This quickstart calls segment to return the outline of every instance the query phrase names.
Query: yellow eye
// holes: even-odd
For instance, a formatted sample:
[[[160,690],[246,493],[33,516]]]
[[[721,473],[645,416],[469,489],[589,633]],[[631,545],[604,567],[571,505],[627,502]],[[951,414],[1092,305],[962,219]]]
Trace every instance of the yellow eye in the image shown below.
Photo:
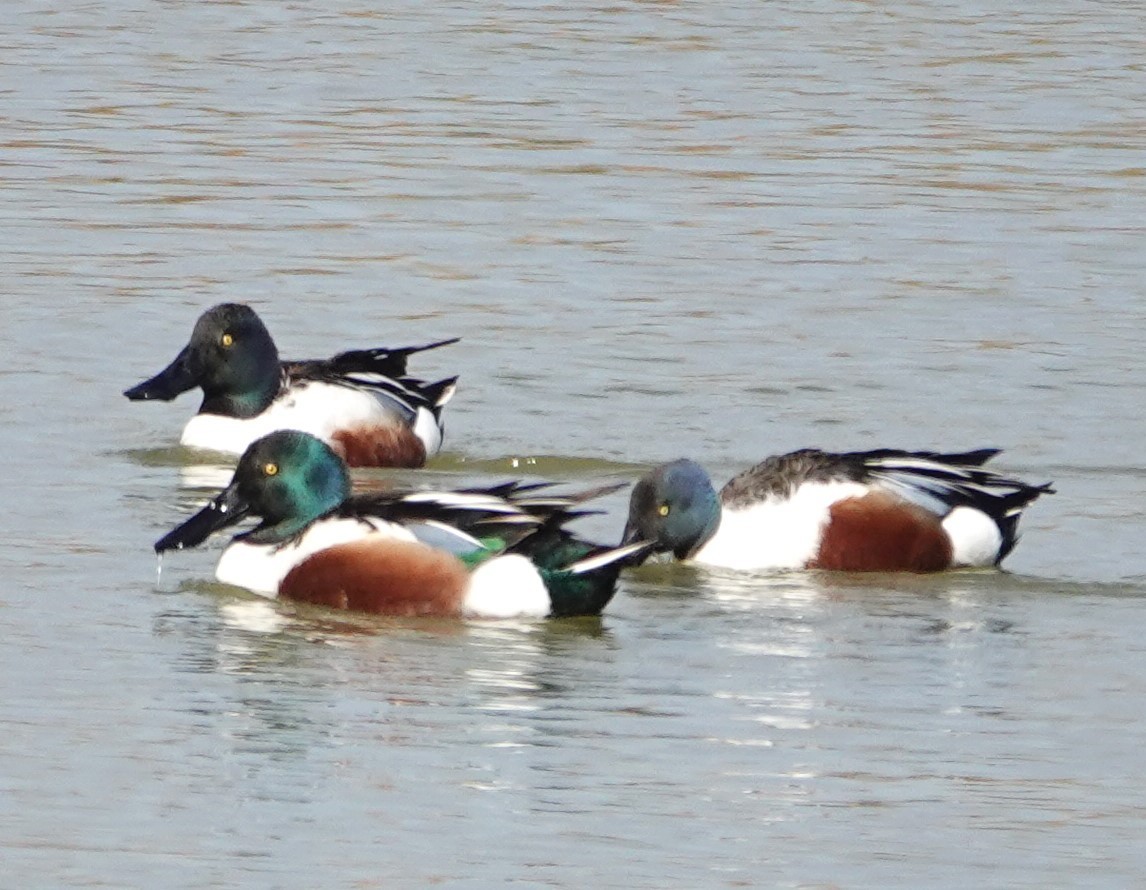
[[[271,462],[264,465],[264,472],[266,476],[274,476],[278,473],[279,469],[276,463]]]
[[[223,334],[220,341],[222,346],[225,348],[230,348],[234,342],[234,338],[232,334],[228,332]]]
[[[671,511],[669,504],[663,504],[659,506],[658,511],[659,515],[663,517],[668,516]]]

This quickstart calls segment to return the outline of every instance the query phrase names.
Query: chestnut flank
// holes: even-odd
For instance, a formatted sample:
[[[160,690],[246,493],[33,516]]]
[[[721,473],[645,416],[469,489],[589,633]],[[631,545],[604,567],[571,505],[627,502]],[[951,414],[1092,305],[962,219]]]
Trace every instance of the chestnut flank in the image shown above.
[[[309,557],[291,570],[280,585],[279,594],[282,598],[338,609],[399,616],[459,616],[470,577],[469,571],[455,556],[417,542],[367,539],[325,549]]]
[[[937,516],[915,505],[881,492],[873,492],[864,496],[844,499],[831,506],[817,555],[808,563],[808,568],[849,571],[890,571],[935,572],[950,568],[952,561],[952,545]]]
[[[350,467],[375,467],[420,468],[426,463],[425,445],[410,428],[403,426],[378,426],[361,426],[335,432],[331,437],[331,446]]]

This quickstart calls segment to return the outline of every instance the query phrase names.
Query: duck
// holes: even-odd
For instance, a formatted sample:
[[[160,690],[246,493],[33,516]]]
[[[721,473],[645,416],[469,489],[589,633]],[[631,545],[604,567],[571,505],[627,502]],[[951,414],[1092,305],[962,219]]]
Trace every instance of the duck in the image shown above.
[[[294,428],[314,434],[335,448],[351,467],[419,468],[440,449],[444,433],[441,412],[456,390],[457,376],[430,383],[406,375],[409,356],[458,342],[457,338],[397,349],[380,348],[346,351],[324,360],[282,361],[266,325],[249,305],[225,302],[205,310],[196,322],[189,342],[164,370],[123,392],[132,401],[170,401],[196,386],[203,390],[202,404],[183,430],[180,441],[183,446],[239,456],[252,442],[275,429]]]
[[[565,524],[586,512],[579,505],[619,487],[613,484],[569,495],[554,494],[548,483],[510,482],[483,488],[352,493],[348,466],[332,447],[306,432],[280,429],[253,442],[239,459],[230,484],[205,506],[154,544],[157,553],[197,546],[213,534],[252,516],[260,521],[253,528],[234,536],[221,555],[215,574],[218,580],[264,596],[335,609],[394,616],[508,619],[599,615],[613,597],[622,568],[640,563],[652,550],[651,542],[633,540],[616,547],[593,544],[574,535]]]
[[[670,553],[677,559],[715,568],[746,571],[819,569],[855,572],[935,572],[958,568],[998,566],[1018,541],[1018,524],[1024,509],[1042,495],[1054,493],[1051,484],[1029,484],[983,467],[1000,449],[988,448],[958,453],[888,449],[836,453],[808,448],[768,458],[734,477],[717,493],[705,469],[687,457],[654,467],[633,485],[623,541],[650,540],[658,553]]]

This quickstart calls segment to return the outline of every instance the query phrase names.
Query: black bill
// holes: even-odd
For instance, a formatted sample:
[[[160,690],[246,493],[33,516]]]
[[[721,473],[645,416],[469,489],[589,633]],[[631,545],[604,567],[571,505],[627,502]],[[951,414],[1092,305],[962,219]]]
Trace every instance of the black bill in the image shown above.
[[[204,541],[213,533],[241,521],[248,514],[249,506],[238,493],[236,485],[232,484],[201,510],[157,541],[154,546],[156,553],[197,546]]]
[[[158,374],[125,391],[124,395],[130,400],[155,400],[170,401],[179,395],[199,385],[198,375],[192,370],[191,351],[189,346],[182,350],[172,363]]]

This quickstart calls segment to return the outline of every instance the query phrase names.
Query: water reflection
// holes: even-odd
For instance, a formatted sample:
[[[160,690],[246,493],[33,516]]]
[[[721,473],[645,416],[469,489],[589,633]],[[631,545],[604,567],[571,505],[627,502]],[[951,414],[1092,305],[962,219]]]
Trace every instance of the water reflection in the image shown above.
[[[1136,885],[1142,875],[1143,638],[1143,352],[1141,11],[1137,4],[1055,2],[993,17],[953,4],[393,4],[382,14],[353,3],[42,4],[15,2],[2,64],[11,72],[4,158],[6,207],[0,374],[10,533],[0,538],[4,588],[4,872],[9,885],[214,886],[404,885],[793,886]],[[137,413],[118,394],[198,310],[227,299],[275,309],[284,341],[326,355],[330,343],[423,342],[458,331],[459,394],[450,408],[447,450],[415,483],[446,486],[524,476],[594,482],[686,454],[704,460],[717,480],[790,447],[1001,447],[1016,474],[1055,480],[1060,493],[1031,511],[1009,572],[926,577],[722,576],[662,565],[631,574],[598,623],[518,625],[386,621],[311,613],[205,585],[215,551],[168,561],[155,585],[149,543],[229,477],[229,466],[169,448],[187,408]],[[601,541],[617,535],[624,497],[584,521]],[[365,486],[407,478],[364,475]]]
[[[1006,831],[1007,818],[988,815],[997,807],[1025,815],[1033,832],[1045,813],[1093,793],[1093,783],[1038,755],[1039,744],[1004,754],[1052,697],[1037,678],[1043,658],[1031,644],[1061,646],[1067,639],[1060,617],[1044,623],[1031,611],[1093,602],[1094,589],[1067,585],[1049,599],[1045,580],[996,572],[953,573],[941,576],[857,576],[799,573],[770,576],[716,573],[676,564],[657,564],[627,576],[614,606],[600,620],[560,622],[432,622],[334,616],[193,585],[170,594],[182,603],[164,619],[164,631],[184,636],[183,665],[198,677],[188,708],[243,771],[242,783],[267,802],[325,812],[328,785],[359,805],[409,808],[418,825],[478,812],[488,819],[508,808],[526,815],[514,821],[520,846],[541,861],[558,837],[625,851],[655,836],[657,843],[721,860],[718,842],[693,838],[686,826],[712,822],[714,806],[726,825],[745,821],[783,837],[820,837],[845,843],[822,822],[824,812],[865,812],[863,837],[888,849],[932,807],[950,807]],[[665,854],[686,871],[693,857]],[[366,790],[350,791],[346,782],[365,782]]]

